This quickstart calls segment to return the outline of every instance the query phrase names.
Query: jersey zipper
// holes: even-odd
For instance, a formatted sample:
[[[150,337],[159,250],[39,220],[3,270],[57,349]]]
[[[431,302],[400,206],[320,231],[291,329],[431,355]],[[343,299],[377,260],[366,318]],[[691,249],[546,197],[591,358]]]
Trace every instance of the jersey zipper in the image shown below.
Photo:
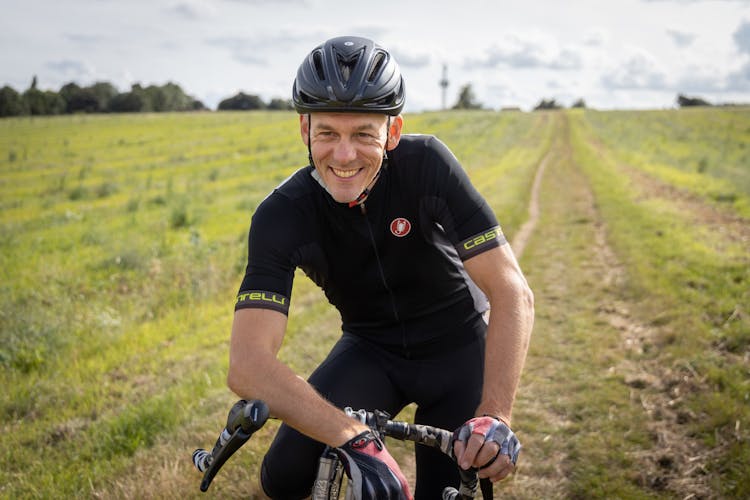
[[[364,201],[359,204],[360,210],[364,218],[364,222],[367,227],[373,249],[375,255],[379,273],[383,284],[390,298],[393,313],[395,321],[401,326],[403,355],[408,359],[412,358],[408,348],[406,326],[401,320],[398,312],[395,295],[388,284],[382,264],[379,255],[373,231],[371,225],[367,216],[367,212]]]

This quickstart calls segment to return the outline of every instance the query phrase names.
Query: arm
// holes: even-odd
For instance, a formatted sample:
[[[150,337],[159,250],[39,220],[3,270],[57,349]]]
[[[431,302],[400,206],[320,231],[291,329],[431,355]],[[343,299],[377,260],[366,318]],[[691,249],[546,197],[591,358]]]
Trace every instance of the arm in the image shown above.
[[[533,295],[509,245],[505,244],[483,252],[465,261],[464,265],[470,277],[490,299],[491,312],[487,333],[483,390],[481,403],[475,412],[476,416],[489,415],[497,417],[510,427],[513,403],[526,355],[534,317]],[[482,467],[496,455],[499,448],[496,443],[483,444],[479,436],[474,435],[469,441],[464,452],[462,443],[457,443],[456,455],[463,468],[471,466]],[[508,456],[498,458],[489,468],[480,471],[480,477],[489,477],[495,480],[503,479],[512,469]]]
[[[347,416],[340,410],[326,401],[311,386],[277,358],[285,332],[287,316],[271,309],[239,309],[235,313],[231,336],[228,387],[243,399],[262,399],[267,403],[272,413],[292,427],[314,439],[334,447],[340,446],[369,428]]]

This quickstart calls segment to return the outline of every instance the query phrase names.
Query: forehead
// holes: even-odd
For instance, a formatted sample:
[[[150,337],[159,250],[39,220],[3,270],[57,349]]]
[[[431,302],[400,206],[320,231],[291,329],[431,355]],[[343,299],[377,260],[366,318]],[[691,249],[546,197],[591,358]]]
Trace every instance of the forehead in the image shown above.
[[[383,114],[365,113],[313,113],[310,115],[312,128],[347,129],[364,129],[366,128],[379,129],[387,123],[387,116]]]

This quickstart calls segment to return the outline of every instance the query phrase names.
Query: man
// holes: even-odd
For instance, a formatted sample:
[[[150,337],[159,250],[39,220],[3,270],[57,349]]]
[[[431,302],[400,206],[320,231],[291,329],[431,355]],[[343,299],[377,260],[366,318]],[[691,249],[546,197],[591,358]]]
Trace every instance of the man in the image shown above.
[[[264,460],[261,473],[262,487],[271,498],[303,498],[310,494],[318,458],[326,444],[338,450],[360,498],[412,498],[402,474],[382,443],[368,428],[339,410],[344,407],[379,409],[395,415],[407,404],[417,403],[415,422],[455,429],[455,452],[459,466],[480,468],[479,476],[497,481],[511,473],[520,445],[510,429],[511,411],[533,324],[533,296],[490,208],[470,183],[455,157],[435,137],[402,135],[404,86],[397,64],[387,51],[367,39],[339,36],[315,48],[300,66],[293,87],[293,100],[300,117],[301,138],[308,148],[310,163],[280,185],[258,207],[250,227],[248,267],[236,304],[230,350],[229,387],[242,398],[264,399],[274,415],[284,421]],[[329,355],[306,382],[276,358],[285,332],[293,277],[297,266],[319,285],[341,314],[343,335]],[[418,446],[416,498],[439,498],[446,482],[458,483],[456,465],[438,451]],[[489,304],[492,309],[488,326],[483,317]]]

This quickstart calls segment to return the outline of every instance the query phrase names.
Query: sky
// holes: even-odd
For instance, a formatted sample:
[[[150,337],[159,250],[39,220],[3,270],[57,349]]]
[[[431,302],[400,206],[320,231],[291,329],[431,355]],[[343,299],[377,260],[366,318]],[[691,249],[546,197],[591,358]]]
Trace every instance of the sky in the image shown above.
[[[750,102],[750,0],[379,0],[375,2],[311,0],[0,0],[0,83],[24,92],[36,74],[39,89],[57,90],[70,81],[83,86],[107,80],[124,93],[135,83],[162,85],[171,81],[210,108],[241,91],[264,98],[289,98],[296,69],[313,47],[334,36],[355,35],[371,38],[394,54],[406,81],[407,99],[406,112],[437,110],[454,104],[462,86],[470,84],[478,101],[489,108],[519,107],[527,111],[546,98],[567,106],[582,98],[587,106],[602,109],[646,109],[675,107],[677,93],[701,97],[713,103]],[[445,67],[448,85],[444,92],[439,84]]]

